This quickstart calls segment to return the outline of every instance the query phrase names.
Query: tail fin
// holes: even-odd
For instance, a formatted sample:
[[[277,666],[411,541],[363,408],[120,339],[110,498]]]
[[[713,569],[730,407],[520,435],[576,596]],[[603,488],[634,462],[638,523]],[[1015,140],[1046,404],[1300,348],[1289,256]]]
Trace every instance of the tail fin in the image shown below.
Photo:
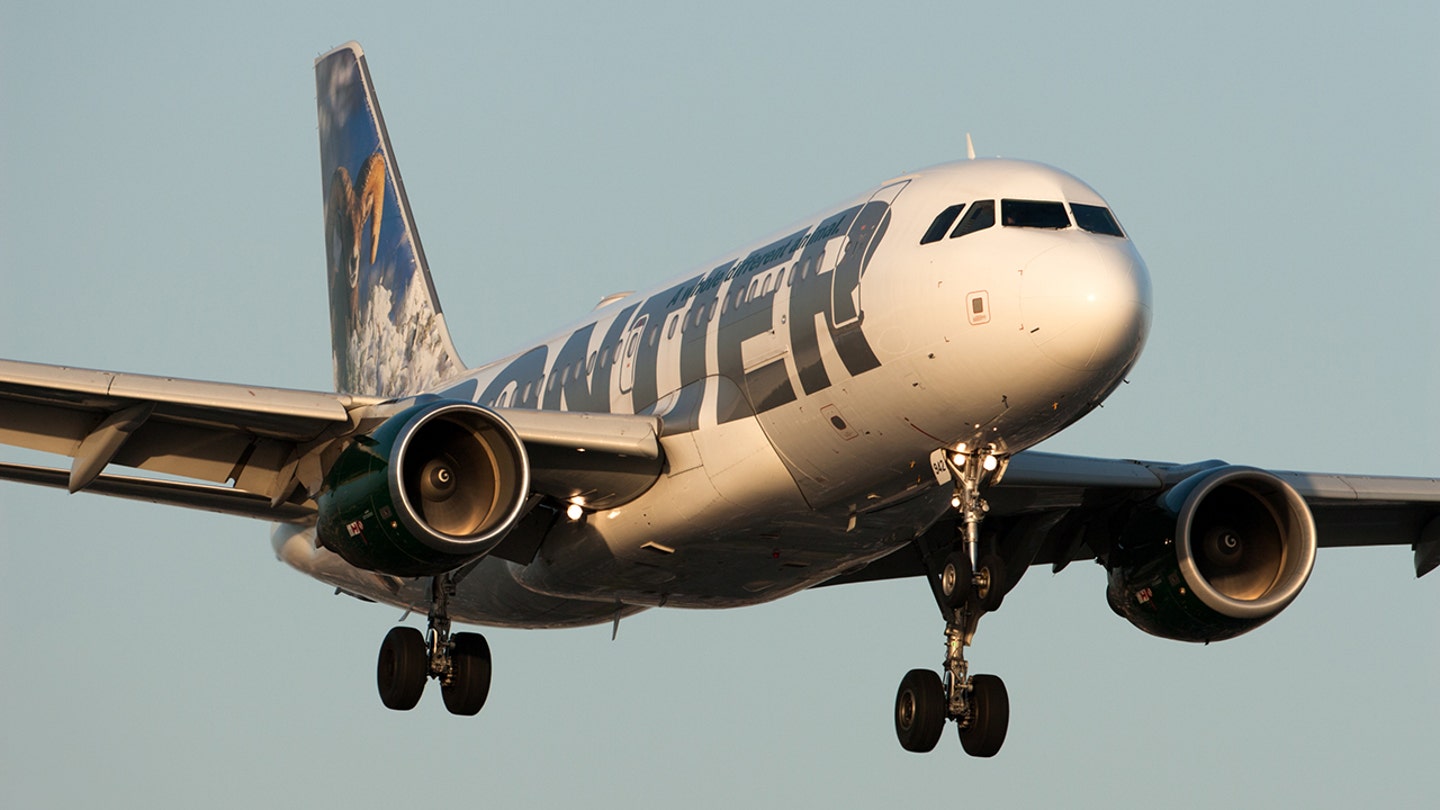
[[[316,72],[335,387],[343,393],[397,397],[425,390],[463,370],[441,312],[361,48],[352,41],[316,59]]]

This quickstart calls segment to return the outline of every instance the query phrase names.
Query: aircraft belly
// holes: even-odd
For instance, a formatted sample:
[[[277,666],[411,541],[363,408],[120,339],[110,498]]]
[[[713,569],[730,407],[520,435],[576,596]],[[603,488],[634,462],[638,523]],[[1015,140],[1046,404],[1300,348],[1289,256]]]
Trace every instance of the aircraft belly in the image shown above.
[[[520,566],[497,558],[486,558],[458,584],[456,594],[450,599],[450,616],[457,621],[474,624],[535,629],[585,626],[612,621],[616,612],[615,603],[560,598],[535,591],[519,583],[516,573]],[[370,601],[387,604],[424,615],[430,606],[430,579],[388,577],[351,566],[331,551],[315,546],[314,529],[279,523],[272,532],[272,543],[280,559],[303,573],[337,588],[339,592]],[[626,605],[621,610],[625,616],[643,610],[644,606]]]
[[[578,522],[561,522],[546,538],[535,561],[515,574],[524,586],[555,597],[593,599],[613,607],[616,602],[662,606],[725,607],[762,602],[808,587],[886,552],[909,539],[933,518],[930,507],[880,518],[864,517],[854,522],[848,505],[819,512],[811,509],[753,416],[683,436],[704,463],[666,475],[640,499],[617,509],[592,513]]]

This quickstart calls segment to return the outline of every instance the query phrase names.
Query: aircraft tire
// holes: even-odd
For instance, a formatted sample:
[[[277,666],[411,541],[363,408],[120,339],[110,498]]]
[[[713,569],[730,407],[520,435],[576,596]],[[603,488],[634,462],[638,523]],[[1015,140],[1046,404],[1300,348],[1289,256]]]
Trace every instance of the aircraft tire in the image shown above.
[[[448,683],[442,681],[441,689],[444,702],[448,711],[454,715],[471,716],[478,714],[486,701],[490,687],[492,668],[490,649],[484,636],[476,633],[461,632],[452,635],[451,665],[453,669]]]
[[[948,555],[940,576],[941,591],[948,606],[952,608],[961,608],[970,597],[972,589],[972,567],[968,554],[962,549]]]
[[[409,627],[394,627],[389,631],[381,645],[377,666],[377,682],[382,703],[389,709],[403,711],[413,709],[422,695],[428,675],[428,660],[423,636],[419,630]]]
[[[1001,679],[995,675],[979,674],[971,678],[972,689],[970,697],[971,717],[969,724],[960,728],[959,733],[962,746],[970,756],[985,758],[992,757],[1001,749],[1008,729],[1009,709],[1008,693]]]
[[[987,578],[987,586],[972,588],[971,595],[973,600],[972,604],[979,612],[993,612],[999,608],[1003,600],[1007,584],[1005,580],[1006,573],[1003,561],[997,554],[987,554],[979,560],[978,571]]]
[[[946,718],[946,700],[943,683],[937,673],[929,670],[916,669],[908,672],[902,680],[897,694],[895,708],[895,724],[897,736],[901,745],[905,750],[917,753],[925,753],[933,750],[942,735]]]

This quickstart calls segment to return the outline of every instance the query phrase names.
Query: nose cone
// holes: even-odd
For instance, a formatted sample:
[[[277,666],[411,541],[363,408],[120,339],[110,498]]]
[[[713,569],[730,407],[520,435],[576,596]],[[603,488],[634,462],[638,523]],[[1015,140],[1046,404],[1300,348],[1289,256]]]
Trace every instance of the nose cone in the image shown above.
[[[1090,372],[1129,367],[1137,357],[1148,333],[1151,309],[1151,296],[1148,272],[1131,242],[1105,237],[1089,237],[1051,248],[1033,259],[1024,269],[1021,290],[1023,325],[1042,354],[1067,369]]]

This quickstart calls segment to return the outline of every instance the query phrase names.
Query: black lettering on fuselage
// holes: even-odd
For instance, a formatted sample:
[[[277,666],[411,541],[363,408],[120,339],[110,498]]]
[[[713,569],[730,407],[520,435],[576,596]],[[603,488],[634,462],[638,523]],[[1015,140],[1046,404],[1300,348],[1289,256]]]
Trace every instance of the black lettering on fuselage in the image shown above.
[[[747,339],[776,329],[773,310],[775,288],[768,288],[754,277],[789,261],[805,240],[807,228],[754,251],[736,266],[733,279],[724,296],[717,333],[717,358],[718,372],[732,381],[747,395],[755,412],[762,412],[794,400],[796,395],[785,370],[783,357],[754,369],[748,375],[744,366],[742,344]]]
[[[590,352],[591,339],[597,323],[590,323],[573,332],[556,354],[546,386],[542,408],[546,410],[567,410],[581,412],[608,411],[609,400],[608,387],[608,373],[602,373],[598,367],[601,360],[597,357],[595,370],[587,369],[587,358]],[[602,387],[594,384],[602,380],[607,384]]]
[[[479,402],[487,406],[537,409],[540,403],[540,390],[544,380],[548,348],[544,344],[533,348],[512,361],[506,368],[489,383]],[[501,396],[512,383],[515,387],[513,393],[505,402],[500,401]]]
[[[890,220],[889,207],[885,202],[871,201],[862,208],[849,229],[842,254],[836,265],[832,287],[832,307],[829,319],[832,340],[846,370],[853,377],[880,365],[861,329],[862,314],[858,302],[861,277]]]
[[[803,391],[807,394],[813,394],[830,386],[831,382],[822,362],[816,324],[817,318],[822,316],[833,335],[835,327],[832,309],[833,272],[822,270],[829,240],[811,238],[791,274],[789,305],[789,328],[792,354]],[[847,231],[861,207],[856,206],[829,217],[816,230],[817,235],[822,232],[838,233]]]
[[[675,433],[699,429],[700,408],[704,398],[706,381],[710,373],[706,365],[709,325],[718,306],[720,287],[719,282],[736,263],[727,262],[681,286],[697,289],[710,279],[717,280],[703,293],[692,292],[688,309],[684,310],[680,326],[680,390],[678,399],[666,420],[666,429]]]
[[[592,350],[591,343],[603,320],[586,323],[567,336],[550,357],[552,345],[537,346],[513,359],[491,380],[477,401],[488,406],[609,413],[628,389],[633,413],[650,412],[659,400],[661,345],[678,338],[679,391],[664,413],[667,434],[697,429],[708,378],[719,375],[730,380],[749,401],[750,409],[730,408],[716,417],[722,422],[741,414],[762,413],[798,398],[784,355],[746,370],[743,343],[788,323],[790,354],[804,394],[813,394],[833,384],[822,361],[818,327],[821,319],[848,375],[855,376],[880,365],[862,330],[864,318],[858,295],[861,279],[890,221],[889,205],[873,200],[827,217],[813,229],[802,229],[622,309],[608,323],[603,340]],[[622,342],[635,339],[635,354],[621,357]],[[711,339],[715,341],[716,369],[706,363]],[[615,369],[628,364],[616,390]],[[827,256],[838,256],[832,269],[826,269]]]
[[[638,348],[634,359],[634,386],[632,392],[632,402],[636,413],[646,412],[653,407],[659,398],[657,360],[661,339],[670,314],[686,305],[682,302],[677,302],[678,294],[685,284],[681,284],[651,296],[641,306],[634,320],[647,319],[640,337]]]
[[[611,410],[610,385],[616,352],[631,314],[637,309],[635,304],[622,310],[611,322],[604,338],[596,349],[591,350],[590,345],[597,322],[587,324],[571,334],[557,355],[552,367],[543,406],[547,410],[564,410],[580,412],[607,412]],[[566,368],[571,370],[567,379]]]

